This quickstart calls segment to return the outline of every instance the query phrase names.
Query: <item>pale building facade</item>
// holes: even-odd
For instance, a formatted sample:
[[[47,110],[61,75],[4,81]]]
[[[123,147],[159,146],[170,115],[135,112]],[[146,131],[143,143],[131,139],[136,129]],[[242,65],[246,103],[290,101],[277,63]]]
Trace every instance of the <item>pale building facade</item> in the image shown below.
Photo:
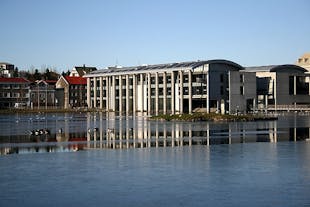
[[[14,65],[9,63],[4,62],[0,62],[0,77],[12,78],[13,77],[14,69]]]
[[[82,77],[61,76],[57,82],[56,85],[56,89],[58,92],[58,97],[57,104],[62,108],[69,109],[67,108],[78,107],[84,107],[87,105],[86,102],[86,79]]]
[[[36,108],[38,109],[43,108],[47,109],[48,108],[52,108],[56,106],[55,99],[55,85],[56,81],[54,82],[55,81],[38,80],[30,85],[30,104],[31,108]]]
[[[310,107],[310,97],[309,78],[309,74],[307,74],[307,70],[299,66],[293,65],[269,65],[271,66],[248,67],[246,69],[247,71],[252,72],[256,74],[257,84],[257,91],[258,109],[265,109],[272,108],[275,110],[283,110],[290,107],[295,106],[306,107]]]
[[[254,73],[245,72],[243,67],[233,62],[226,60],[210,60],[208,61],[201,61],[177,63],[150,65],[130,67],[112,67],[105,69],[91,72],[83,77],[87,77],[87,104],[89,108],[98,108],[108,111],[131,112],[146,112],[149,114],[160,114],[191,113],[195,111],[199,111],[225,113],[245,112],[256,106],[256,79]]]
[[[70,72],[69,76],[72,77],[82,77],[88,73],[92,72],[93,71],[97,70],[96,67],[88,67],[84,65],[82,66],[77,66],[73,67],[71,71]]]

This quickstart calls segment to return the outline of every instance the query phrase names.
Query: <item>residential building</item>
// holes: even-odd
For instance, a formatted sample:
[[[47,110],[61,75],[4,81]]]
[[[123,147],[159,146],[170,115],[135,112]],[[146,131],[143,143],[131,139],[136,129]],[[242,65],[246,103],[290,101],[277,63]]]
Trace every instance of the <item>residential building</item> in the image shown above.
[[[57,101],[57,105],[66,109],[73,107],[83,107],[87,106],[86,95],[86,87],[87,83],[86,78],[80,77],[61,76],[57,82],[56,85],[56,93],[57,93],[56,97]]]
[[[99,108],[108,111],[131,112],[148,112],[148,114],[169,113],[191,113],[195,111],[226,113],[245,112],[256,106],[256,82],[255,73],[250,73],[244,70],[244,68],[238,64],[227,60],[208,60],[166,64],[147,65],[130,67],[110,67],[106,69],[94,71],[83,76],[87,78],[87,104],[89,108]]]
[[[257,91],[258,109],[266,109],[283,110],[288,109],[293,106],[296,108],[296,106],[304,107],[308,104],[310,108],[310,97],[309,78],[310,74],[308,74],[306,69],[296,65],[269,65],[271,66],[247,67],[246,71],[255,73],[257,78]]]
[[[26,107],[30,105],[30,99],[29,94],[30,86],[29,88],[30,83],[31,82],[23,78],[6,78],[0,77],[0,108],[3,109],[11,108],[16,107],[14,108]]]
[[[71,71],[69,76],[72,77],[82,77],[86,74],[96,70],[98,69],[95,67],[86,67],[84,63],[84,65],[80,67],[79,66],[75,66]]]
[[[310,74],[310,53],[305,53],[305,54],[298,58],[297,62],[296,60],[296,65],[297,65],[306,69]]]
[[[5,77],[9,78],[13,77],[14,69],[14,65],[9,63],[4,62],[0,62],[0,77]]]
[[[55,91],[55,87],[56,81],[50,80],[38,80],[30,85],[30,88],[31,108],[36,108],[38,109],[43,108],[47,109],[48,108],[53,108],[57,106],[56,104]]]

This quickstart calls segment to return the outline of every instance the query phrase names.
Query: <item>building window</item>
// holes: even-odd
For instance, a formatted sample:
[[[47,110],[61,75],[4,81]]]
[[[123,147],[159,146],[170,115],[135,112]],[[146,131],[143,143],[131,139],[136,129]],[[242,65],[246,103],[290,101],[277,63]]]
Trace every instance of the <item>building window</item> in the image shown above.
[[[224,81],[224,74],[221,74],[220,77],[220,82],[223,83]]]
[[[306,80],[306,77],[301,76],[297,76],[296,79],[296,94],[299,95],[308,95],[309,91],[309,84]]]
[[[244,95],[244,87],[242,86],[240,86],[240,95]]]
[[[184,87],[183,90],[183,94],[185,95],[189,95],[189,88],[188,87]]]
[[[244,83],[244,75],[242,74],[240,74],[240,83]]]
[[[171,95],[171,88],[167,88],[167,95]]]
[[[153,77],[151,77],[151,83],[154,84],[155,84],[155,78]]]
[[[184,82],[188,82],[189,78],[188,75],[184,75]]]
[[[167,83],[171,83],[171,76],[167,76]]]
[[[289,95],[294,95],[294,76],[289,76]]]

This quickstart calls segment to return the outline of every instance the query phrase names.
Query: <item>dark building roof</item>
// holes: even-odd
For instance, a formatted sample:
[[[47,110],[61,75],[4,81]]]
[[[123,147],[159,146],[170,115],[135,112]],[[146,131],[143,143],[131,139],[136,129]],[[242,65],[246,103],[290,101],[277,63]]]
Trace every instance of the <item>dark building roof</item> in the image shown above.
[[[91,72],[90,74],[92,75],[97,74],[120,73],[132,73],[142,71],[156,70],[160,70],[171,69],[171,70],[179,68],[189,68],[194,69],[203,65],[208,64],[224,64],[228,65],[233,66],[238,70],[243,70],[244,68],[238,64],[231,61],[219,59],[216,60],[200,61],[183,62],[177,63],[160,64],[150,65],[135,66],[129,67],[110,67],[107,69],[103,69]]]
[[[74,77],[66,76],[63,78],[65,78],[67,82],[71,85],[86,85],[87,83],[87,79],[82,77]]]
[[[287,64],[283,65],[277,65],[261,66],[249,67],[245,67],[246,72],[247,71],[256,72],[295,72],[302,73],[307,72],[307,70],[299,66],[291,64]]]
[[[55,85],[57,81],[58,80],[46,80],[44,81],[50,85]]]
[[[84,75],[89,73],[93,71],[95,71],[98,69],[95,67],[86,67],[85,65],[81,67],[77,66],[75,68],[81,78],[83,75]]]
[[[13,64],[6,62],[0,62],[0,65],[13,65]]]
[[[0,77],[0,83],[30,83],[30,81],[24,78],[10,78]]]

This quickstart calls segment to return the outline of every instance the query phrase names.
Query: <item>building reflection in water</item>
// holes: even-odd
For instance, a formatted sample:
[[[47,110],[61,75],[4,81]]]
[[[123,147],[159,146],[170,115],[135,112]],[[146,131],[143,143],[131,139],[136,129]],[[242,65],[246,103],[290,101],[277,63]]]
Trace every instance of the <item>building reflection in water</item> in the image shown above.
[[[252,122],[249,124],[245,122],[235,122],[223,123],[205,122],[195,123],[150,121],[145,117],[141,116],[133,117],[117,117],[114,113],[110,113],[105,116],[101,113],[94,115],[88,115],[87,122],[87,148],[91,149],[102,148],[109,148],[113,149],[132,148],[167,147],[171,147],[199,145],[231,144],[235,143],[256,142],[300,141],[309,139],[310,127],[300,127],[278,128],[278,121],[256,122]]]
[[[299,124],[297,128],[297,117],[292,121],[283,127],[279,127],[279,121],[253,122],[228,122],[224,123],[206,122],[172,122],[150,121],[146,116],[116,116],[115,113],[88,113],[83,122],[79,125],[74,127],[85,128],[78,130],[72,127],[73,120],[66,118],[61,125],[54,123],[57,129],[54,133],[41,135],[37,136],[28,134],[24,135],[5,137],[0,137],[0,154],[24,153],[47,152],[66,152],[93,149],[101,149],[105,148],[116,149],[163,147],[176,147],[198,145],[208,145],[241,143],[252,142],[268,142],[309,140],[310,128],[304,126],[309,126],[309,123]]]

